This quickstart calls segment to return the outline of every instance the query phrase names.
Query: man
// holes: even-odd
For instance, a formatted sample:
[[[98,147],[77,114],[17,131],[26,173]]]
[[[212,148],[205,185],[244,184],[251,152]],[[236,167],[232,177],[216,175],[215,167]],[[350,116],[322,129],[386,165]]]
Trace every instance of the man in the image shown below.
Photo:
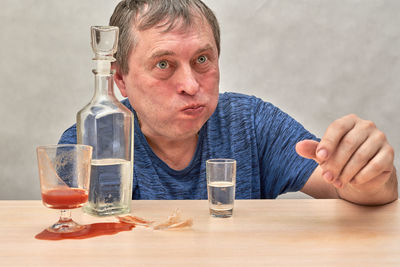
[[[382,132],[378,130],[372,122],[362,120],[354,115],[348,115],[333,122],[319,141],[292,118],[272,105],[254,97],[231,93],[219,94],[219,70],[220,36],[218,23],[212,11],[199,0],[128,0],[119,2],[109,23],[120,28],[120,36],[114,80],[123,96],[129,99],[122,102],[135,114],[135,150],[133,199],[207,199],[205,172],[205,161],[210,158],[235,158],[237,162],[236,198],[274,198],[283,193],[298,190],[317,198],[342,198],[358,204],[374,205],[387,203],[397,199],[397,175],[393,164],[394,152]],[[76,143],[76,130],[74,126],[64,133],[59,143]]]

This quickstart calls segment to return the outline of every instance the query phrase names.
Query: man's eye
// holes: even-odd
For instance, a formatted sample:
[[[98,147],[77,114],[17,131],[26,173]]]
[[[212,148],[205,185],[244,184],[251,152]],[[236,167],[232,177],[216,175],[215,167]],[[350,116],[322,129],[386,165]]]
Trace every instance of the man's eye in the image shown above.
[[[200,56],[197,58],[197,62],[201,64],[207,61],[207,57],[203,55],[204,56]]]
[[[169,67],[169,63],[167,61],[163,60],[164,61],[161,61],[157,63],[157,67],[161,69],[165,69]]]

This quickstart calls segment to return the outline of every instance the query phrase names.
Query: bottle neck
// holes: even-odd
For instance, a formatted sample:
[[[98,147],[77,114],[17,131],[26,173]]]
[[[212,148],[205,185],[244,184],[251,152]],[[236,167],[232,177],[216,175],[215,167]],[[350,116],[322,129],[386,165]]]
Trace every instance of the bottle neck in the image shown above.
[[[93,98],[93,100],[99,100],[112,99],[116,99],[113,88],[113,72],[107,73],[109,74],[99,73],[95,70],[92,71],[95,75],[95,92]]]

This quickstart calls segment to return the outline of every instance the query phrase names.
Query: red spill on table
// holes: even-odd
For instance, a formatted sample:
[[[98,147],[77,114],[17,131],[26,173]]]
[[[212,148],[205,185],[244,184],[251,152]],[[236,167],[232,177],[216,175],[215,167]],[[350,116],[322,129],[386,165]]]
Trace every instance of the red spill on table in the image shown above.
[[[36,239],[45,240],[51,240],[74,239],[84,239],[98,236],[107,235],[112,235],[118,233],[122,231],[129,231],[136,226],[134,224],[109,222],[111,223],[97,223],[85,225],[84,224],[85,228],[77,232],[69,233],[55,233],[45,230],[35,236]]]

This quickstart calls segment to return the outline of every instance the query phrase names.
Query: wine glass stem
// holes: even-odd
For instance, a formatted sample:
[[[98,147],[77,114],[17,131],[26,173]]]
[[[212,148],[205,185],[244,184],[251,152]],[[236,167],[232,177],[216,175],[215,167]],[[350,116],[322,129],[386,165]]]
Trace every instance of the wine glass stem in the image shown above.
[[[70,221],[71,219],[71,210],[61,210],[60,222],[61,221]]]

